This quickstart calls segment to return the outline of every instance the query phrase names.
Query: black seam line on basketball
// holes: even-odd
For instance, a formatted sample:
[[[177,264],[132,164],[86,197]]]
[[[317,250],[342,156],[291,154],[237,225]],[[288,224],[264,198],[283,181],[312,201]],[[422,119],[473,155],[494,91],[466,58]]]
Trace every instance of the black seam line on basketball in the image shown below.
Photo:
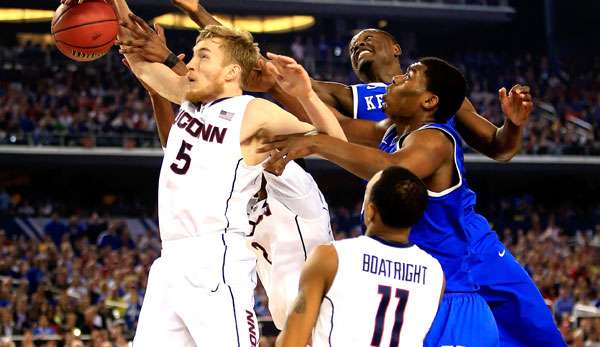
[[[115,19],[104,19],[102,20],[101,20],[79,24],[69,27],[61,29],[61,30],[54,32],[51,33],[54,35],[72,29],[88,25],[101,23],[108,22],[119,22]]]
[[[334,305],[332,300],[326,295],[323,297],[328,300],[330,303],[332,308],[331,319],[331,325],[328,339],[330,347],[332,346],[332,344],[331,342],[334,325]]]
[[[307,256],[307,252],[301,229],[299,225],[298,219],[298,215],[295,216],[295,221],[300,238],[301,241],[304,254],[304,258],[306,262]]]
[[[61,43],[66,45],[72,48],[83,49],[92,49],[101,47],[112,43],[113,40],[114,42],[114,38],[102,44],[97,46],[75,46],[68,43],[64,41],[60,40],[54,40],[58,43]]]
[[[240,342],[238,326],[236,310],[235,306],[235,302],[233,294],[230,286],[228,285],[226,286],[228,286],[232,301],[232,303],[234,318],[236,331],[237,343],[238,347],[240,347]]]
[[[63,16],[72,9],[76,7],[74,6],[70,6],[64,11],[63,12],[60,16],[54,19],[52,23],[52,27],[55,23],[58,23]]]

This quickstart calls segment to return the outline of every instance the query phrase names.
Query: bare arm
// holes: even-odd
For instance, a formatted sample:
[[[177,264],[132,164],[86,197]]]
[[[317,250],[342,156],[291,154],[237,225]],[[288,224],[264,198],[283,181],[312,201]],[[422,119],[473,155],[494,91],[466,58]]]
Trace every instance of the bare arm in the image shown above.
[[[164,64],[149,62],[141,58],[138,54],[132,53],[125,53],[125,56],[132,70],[137,77],[163,97],[174,103],[181,104],[188,84],[185,77],[179,76]],[[116,12],[122,27],[119,34],[119,40],[122,41],[134,40],[143,34],[143,30],[140,28],[149,26],[144,22],[139,22],[131,12],[125,0],[114,0]]]
[[[212,16],[204,7],[199,4],[199,0],[172,0],[172,3],[180,9],[185,13],[201,28],[203,28],[208,25],[221,25],[221,23]]]
[[[425,129],[412,134],[405,139],[403,147],[393,154],[386,153],[378,149],[341,141],[325,135],[301,136],[296,135],[277,138],[270,143],[263,145],[258,152],[269,152],[276,149],[280,151],[272,155],[272,162],[282,160],[287,161],[312,154],[316,154],[336,164],[357,176],[369,180],[374,174],[391,166],[402,166],[413,172],[422,179],[428,178],[439,170],[452,154],[452,143],[439,131]]]
[[[346,141],[346,137],[339,123],[330,109],[323,102],[312,89],[310,79],[305,69],[290,57],[268,53],[267,55],[271,60],[266,65],[267,69],[275,76],[278,86],[297,99],[312,123],[318,130],[336,138]]]
[[[278,337],[276,347],[304,347],[308,344],[313,328],[316,323],[320,309],[321,304],[333,281],[337,272],[338,262],[337,253],[333,245],[320,245],[309,256],[303,268],[299,283],[299,290],[294,305],[293,309],[288,316],[285,327]]]
[[[523,126],[526,122],[533,106],[532,99],[527,86],[514,85],[508,93],[504,87],[499,92],[499,96],[502,109],[505,115],[505,120],[503,126],[498,128],[483,117],[477,113],[471,102],[467,98],[457,113],[457,129],[469,145],[481,153],[493,159],[500,161],[508,161],[521,149]]]

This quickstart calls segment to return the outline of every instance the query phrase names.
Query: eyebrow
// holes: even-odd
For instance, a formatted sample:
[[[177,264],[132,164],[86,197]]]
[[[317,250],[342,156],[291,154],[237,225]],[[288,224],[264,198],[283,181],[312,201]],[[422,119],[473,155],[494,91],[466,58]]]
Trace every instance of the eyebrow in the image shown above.
[[[210,54],[211,50],[209,48],[203,47],[202,48],[196,49],[195,50],[195,51],[199,52],[206,51],[204,52],[209,52]]]

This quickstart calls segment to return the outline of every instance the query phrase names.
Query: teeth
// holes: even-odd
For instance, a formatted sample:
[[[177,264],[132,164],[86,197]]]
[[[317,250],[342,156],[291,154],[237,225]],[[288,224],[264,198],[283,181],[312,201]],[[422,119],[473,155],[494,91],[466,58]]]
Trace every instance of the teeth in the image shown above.
[[[361,51],[358,56],[358,58],[360,58],[365,54],[371,53],[370,51],[364,50],[365,51]]]

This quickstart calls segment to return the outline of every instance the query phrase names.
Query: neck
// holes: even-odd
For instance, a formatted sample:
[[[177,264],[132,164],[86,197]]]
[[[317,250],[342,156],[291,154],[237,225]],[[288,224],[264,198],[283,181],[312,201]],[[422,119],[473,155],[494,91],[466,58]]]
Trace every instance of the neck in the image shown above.
[[[374,83],[378,82],[383,83],[391,83],[392,79],[394,76],[402,74],[402,70],[400,64],[396,62],[392,64],[385,64],[378,66],[371,66],[371,68],[364,72],[360,73],[360,79],[365,83]]]
[[[238,86],[225,86],[221,92],[213,95],[208,96],[203,102],[203,104],[208,104],[212,102],[220,99],[242,95],[243,93],[242,89]]]
[[[383,239],[387,241],[395,242],[400,243],[405,243],[409,242],[410,228],[391,228],[383,226],[378,227],[373,227],[368,229],[366,233],[367,236],[375,236]]]
[[[419,115],[414,117],[401,117],[393,120],[396,125],[397,127],[397,134],[402,135],[409,133],[418,129],[426,124],[434,122],[433,117],[428,114]]]

